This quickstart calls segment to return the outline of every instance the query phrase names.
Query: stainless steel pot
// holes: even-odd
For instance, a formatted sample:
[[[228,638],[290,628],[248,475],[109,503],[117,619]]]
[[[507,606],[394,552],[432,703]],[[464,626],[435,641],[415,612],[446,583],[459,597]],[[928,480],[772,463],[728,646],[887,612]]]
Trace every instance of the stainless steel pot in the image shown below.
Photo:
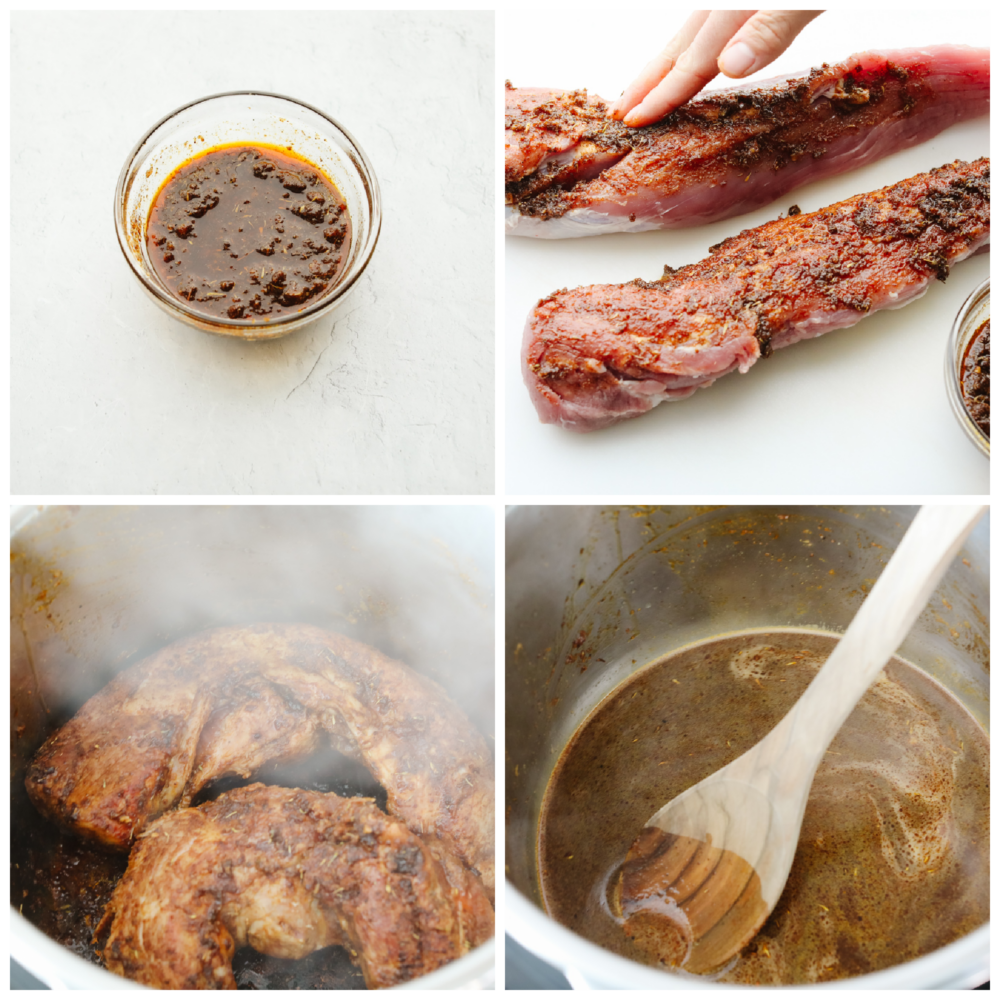
[[[492,743],[494,732],[494,521],[492,507],[202,506],[16,508],[12,513],[11,712],[11,811],[31,809],[23,789],[24,766],[58,720],[72,713],[119,670],[177,638],[210,626],[265,621],[303,621],[344,633],[371,644],[439,681]],[[51,988],[135,989],[137,985],[108,973],[53,941],[19,914],[16,904],[11,911],[11,956]],[[409,988],[490,988],[494,980],[494,945],[491,941],[451,964],[410,984]]]
[[[551,920],[542,910],[537,870],[536,843],[542,798],[550,775],[573,733],[605,696],[634,671],[689,643],[744,629],[791,627],[843,632],[914,515],[913,507],[514,507],[507,516],[506,617],[506,930],[524,947],[563,971],[576,988],[718,989],[715,983],[680,977],[612,954]],[[981,521],[898,654],[944,684],[989,732],[989,524]],[[901,966],[815,988],[969,988],[989,979],[989,925],[939,950]]]

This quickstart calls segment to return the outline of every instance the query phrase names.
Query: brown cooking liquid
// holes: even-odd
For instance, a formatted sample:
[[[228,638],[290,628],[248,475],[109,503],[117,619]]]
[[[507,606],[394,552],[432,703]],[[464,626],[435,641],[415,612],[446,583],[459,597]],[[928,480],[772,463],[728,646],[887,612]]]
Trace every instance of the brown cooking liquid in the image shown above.
[[[923,672],[894,658],[859,703],[831,744],[813,783],[789,880],[771,916],[742,952],[714,978],[726,983],[793,984],[833,980],[888,968],[939,948],[986,922],[989,915],[989,744],[985,733],[957,700]],[[664,803],[739,756],[760,739],[787,713],[825,660],[836,640],[820,633],[784,630],[728,636],[684,650],[641,670],[608,696],[574,735],[555,768],[544,799],[539,831],[539,871],[545,907],[555,919],[596,943],[637,961],[654,964],[637,940],[628,939],[614,910],[614,894],[627,852],[650,818]]]
[[[171,293],[208,318],[262,322],[299,312],[333,288],[345,265],[351,241],[351,223],[346,203],[332,181],[312,164],[274,146],[241,144],[214,148],[182,164],[163,184],[151,209],[146,234],[148,256],[157,275]]]

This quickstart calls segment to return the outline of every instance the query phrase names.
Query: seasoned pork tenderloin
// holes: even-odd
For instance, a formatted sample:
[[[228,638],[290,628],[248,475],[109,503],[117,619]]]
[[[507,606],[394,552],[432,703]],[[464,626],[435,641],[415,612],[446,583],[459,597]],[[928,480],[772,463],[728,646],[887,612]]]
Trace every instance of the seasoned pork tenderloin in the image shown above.
[[[871,193],[859,195],[822,210],[769,222],[721,242],[702,261],[674,270],[667,268],[659,280],[563,289],[541,299],[529,316],[524,333],[522,364],[525,381],[540,419],[576,431],[592,431],[647,412],[665,400],[682,399],[731,371],[745,372],[779,348],[854,324],[880,309],[902,307],[924,294],[933,281],[946,279],[952,266],[986,246],[989,239],[989,158],[969,163],[958,161]]]

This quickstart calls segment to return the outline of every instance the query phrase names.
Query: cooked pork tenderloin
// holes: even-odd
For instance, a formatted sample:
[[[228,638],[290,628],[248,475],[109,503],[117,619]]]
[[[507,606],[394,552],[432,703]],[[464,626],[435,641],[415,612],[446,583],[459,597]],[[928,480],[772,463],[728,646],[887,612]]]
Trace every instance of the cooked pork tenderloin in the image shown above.
[[[388,791],[388,812],[401,818],[415,834],[435,838],[481,878],[492,898],[494,879],[494,765],[484,739],[437,684],[361,642],[305,624],[264,624],[214,629],[180,640],[119,674],[41,747],[28,769],[25,787],[39,810],[67,828],[117,849],[127,849],[150,821],[175,805],[185,805],[211,780],[232,773],[247,778],[266,761],[296,759],[309,753],[326,734],[336,749],[362,762]]]
[[[255,784],[226,793],[201,807],[176,810],[151,823],[133,848],[127,872],[117,886],[95,935],[108,969],[148,986],[170,989],[236,989],[231,963],[236,947],[247,945],[270,956],[295,959],[332,944],[345,946],[371,989],[393,986],[429,972],[458,957],[493,935],[493,912],[479,880],[458,864],[446,871],[429,848],[401,822],[385,815],[369,800]]]

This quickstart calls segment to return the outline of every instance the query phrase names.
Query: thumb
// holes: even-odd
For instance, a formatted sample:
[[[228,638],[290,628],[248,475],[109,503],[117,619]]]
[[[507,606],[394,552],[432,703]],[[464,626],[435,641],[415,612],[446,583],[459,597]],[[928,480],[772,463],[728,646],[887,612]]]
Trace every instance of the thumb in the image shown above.
[[[722,73],[732,78],[744,77],[766,66],[786,50],[794,39],[808,23],[820,14],[821,10],[794,11],[760,11],[738,30],[719,57],[718,66]]]

